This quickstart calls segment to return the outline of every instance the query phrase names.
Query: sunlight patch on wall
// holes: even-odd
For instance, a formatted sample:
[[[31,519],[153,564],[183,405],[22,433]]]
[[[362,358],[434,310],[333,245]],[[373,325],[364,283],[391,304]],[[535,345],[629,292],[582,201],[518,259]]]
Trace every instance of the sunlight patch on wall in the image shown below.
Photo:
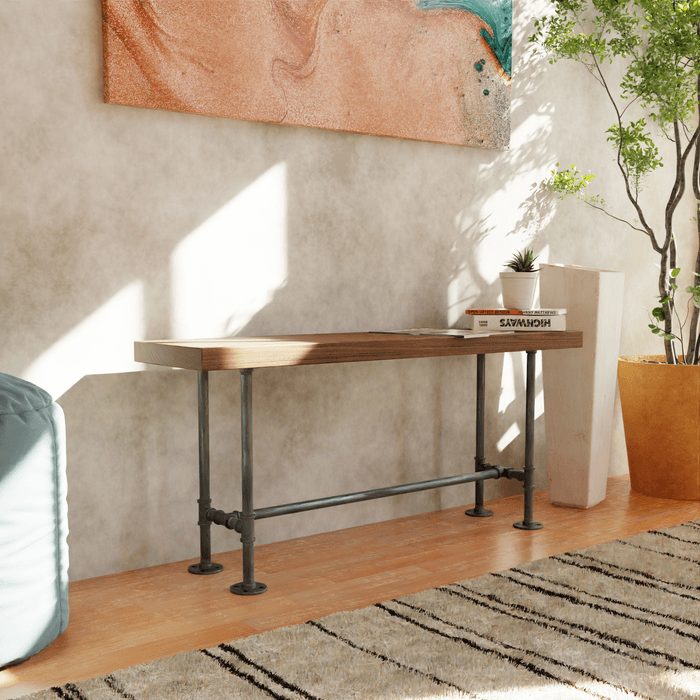
[[[236,196],[184,239],[174,251],[171,260],[173,337],[182,338],[220,337],[233,335],[241,331],[257,313],[271,301],[275,293],[287,281],[287,168],[285,163],[278,163]]]
[[[86,375],[136,371],[144,370],[144,365],[133,362],[133,341],[145,339],[144,304],[143,282],[135,280],[121,290],[50,347],[22,373],[22,378],[32,382],[43,388],[57,399]]]
[[[540,416],[544,415],[544,395],[543,390],[544,389],[540,388],[536,395],[535,400],[535,419],[539,418]],[[541,384],[541,378],[539,383]]]
[[[451,252],[452,257],[461,252],[461,258],[452,266],[456,269],[449,280],[447,294],[447,316],[449,325],[459,327],[461,315],[466,308],[488,298],[490,305],[502,303],[499,274],[515,252],[531,246],[538,252],[537,235],[551,223],[555,213],[557,200],[540,184],[548,178],[553,165],[552,158],[542,146],[548,142],[552,129],[550,113],[530,114],[512,133],[511,150],[478,167],[475,182],[490,183],[479,188],[478,194],[470,206],[455,215],[454,221],[458,234],[458,240]],[[548,262],[542,254],[537,262]]]
[[[501,393],[499,397],[498,413],[503,413],[516,400],[516,396],[522,395],[523,407],[524,412],[524,405],[526,386],[527,364],[526,353],[504,353],[501,381]],[[542,384],[542,355],[539,351],[536,356],[535,381],[536,386],[535,409],[535,418],[544,414],[544,398]],[[516,383],[519,389],[516,393]]]
[[[501,391],[499,398],[498,414],[504,414],[509,408],[517,419],[505,432],[497,443],[498,450],[503,451],[521,432],[518,423],[522,424],[524,430],[526,392],[527,356],[523,351],[518,353],[504,353],[503,358],[503,364],[501,380]],[[542,353],[538,352],[536,356],[535,379],[535,420],[544,414],[544,400],[542,374]]]
[[[506,431],[496,444],[496,449],[500,452],[504,451],[508,445],[514,441],[521,433],[521,431],[517,424],[518,423],[513,423]]]
[[[516,397],[514,376],[513,353],[503,353],[503,362],[501,382],[501,391],[499,399],[498,413],[504,413],[509,406],[514,402]]]
[[[460,323],[464,326],[463,319],[464,309],[471,306],[470,300],[464,297],[460,277],[456,276],[449,280],[447,288],[447,323],[448,327],[460,327]]]
[[[511,151],[503,157],[513,162],[494,161],[478,167],[477,181],[482,182],[497,179],[498,171],[506,166],[513,175],[485,199],[480,211],[480,219],[488,222],[492,230],[483,239],[476,248],[477,263],[481,274],[489,284],[496,283],[505,263],[515,251],[527,246],[536,248],[536,235],[549,224],[555,213],[554,199],[543,190],[540,183],[548,177],[552,166],[532,150],[546,142],[551,130],[551,119],[549,115],[531,114],[513,132]]]

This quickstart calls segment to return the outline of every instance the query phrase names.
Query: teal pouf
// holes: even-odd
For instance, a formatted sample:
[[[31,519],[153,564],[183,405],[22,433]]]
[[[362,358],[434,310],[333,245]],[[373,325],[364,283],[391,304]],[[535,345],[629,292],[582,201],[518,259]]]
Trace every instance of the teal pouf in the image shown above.
[[[47,392],[31,383],[0,372],[0,668],[19,663],[44,648],[66,629],[69,614],[68,597],[68,571],[65,426],[63,411]]]

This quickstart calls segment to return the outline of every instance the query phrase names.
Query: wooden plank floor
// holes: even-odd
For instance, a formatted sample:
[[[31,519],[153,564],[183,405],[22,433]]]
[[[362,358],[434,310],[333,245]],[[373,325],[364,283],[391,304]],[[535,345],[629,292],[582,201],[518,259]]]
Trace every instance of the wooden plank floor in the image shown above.
[[[532,560],[700,518],[700,503],[654,499],[630,491],[628,477],[610,478],[606,501],[586,511],[551,506],[544,491],[535,494],[535,518],[545,523],[544,530],[528,532],[513,529],[512,523],[522,518],[522,497],[516,496],[490,502],[493,518],[476,519],[465,516],[461,507],[262,546],[256,549],[256,579],[269,585],[267,594],[248,598],[231,595],[227,587],[241,579],[240,550],[213,557],[227,568],[220,575],[194,576],[186,572],[186,561],[70,583],[70,622],[67,630],[49,647],[17,667],[0,672],[0,700],[6,700],[36,690],[95,676],[183,651],[210,646],[264,631],[317,618],[337,611],[358,608],[397,596],[504,569]]]

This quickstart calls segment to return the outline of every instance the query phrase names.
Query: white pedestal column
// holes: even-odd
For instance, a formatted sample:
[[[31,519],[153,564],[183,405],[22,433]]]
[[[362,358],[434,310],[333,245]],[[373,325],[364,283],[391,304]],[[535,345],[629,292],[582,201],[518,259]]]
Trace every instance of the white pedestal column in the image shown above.
[[[543,351],[543,378],[545,417],[545,429],[548,451],[549,499],[554,504],[587,509],[605,499],[610,455],[624,287],[624,273],[565,265],[541,264],[540,269],[540,307],[567,307],[567,329],[583,331],[583,349]]]

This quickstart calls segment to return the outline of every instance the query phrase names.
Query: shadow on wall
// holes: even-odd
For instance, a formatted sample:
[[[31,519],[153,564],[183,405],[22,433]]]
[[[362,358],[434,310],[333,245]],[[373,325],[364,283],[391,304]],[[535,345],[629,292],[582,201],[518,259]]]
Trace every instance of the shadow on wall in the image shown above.
[[[18,27],[14,67],[33,88],[19,94],[6,121],[25,139],[9,159],[18,176],[3,186],[12,233],[0,262],[0,278],[13,289],[2,312],[4,327],[13,329],[1,351],[4,371],[37,380],[60,397],[67,419],[71,566],[72,580],[197,556],[197,468],[196,376],[178,371],[141,372],[132,361],[132,341],[138,339],[346,331],[445,325],[456,310],[497,301],[495,258],[502,262],[504,242],[517,239],[519,221],[530,238],[537,223],[528,209],[531,183],[550,162],[540,140],[546,138],[548,114],[533,102],[539,74],[518,81],[513,103],[513,147],[504,153],[102,105],[99,66],[99,11],[89,3],[55,3],[41,10],[21,3],[1,9]],[[474,360],[446,358],[255,371],[255,453],[259,506],[459,473],[473,470]],[[471,502],[473,486],[376,501],[267,521],[258,528],[258,543]],[[239,393],[237,373],[213,373],[211,380],[213,505],[229,510],[239,507]],[[488,363],[487,459],[520,467],[519,444],[498,441],[518,430],[525,383],[520,365],[492,357]],[[214,551],[238,547],[237,535],[214,530]],[[514,482],[487,483],[487,497],[520,491]],[[30,51],[19,46],[29,28],[48,40]],[[50,39],[58,26],[64,34],[84,38],[76,45]],[[39,113],[32,107],[31,94],[46,95],[48,107]],[[524,30],[516,23],[516,51],[523,51]],[[26,163],[26,145],[46,157]],[[60,87],[48,65],[70,77]],[[514,388],[505,402],[499,379]],[[538,420],[539,465],[544,432]]]
[[[501,305],[499,272],[516,251],[531,246],[539,254],[539,262],[547,262],[551,250],[558,249],[549,238],[547,229],[554,216],[554,201],[541,184],[551,170],[555,156],[551,138],[554,106],[546,101],[545,82],[547,62],[531,52],[527,40],[534,30],[533,23],[516,2],[513,41],[515,64],[511,120],[512,130],[510,151],[499,153],[486,162],[478,164],[472,182],[484,183],[482,187],[475,188],[464,181],[460,210],[453,220],[456,233],[449,258],[447,322],[451,325],[464,326],[464,310],[471,307],[492,307]],[[495,447],[496,459],[509,466],[521,467],[524,429],[525,357],[520,355],[488,357],[487,376],[494,375],[501,381],[491,379],[494,394],[486,406],[497,404],[499,409],[487,418],[492,435],[486,439]],[[547,488],[543,420],[538,420],[536,434],[537,488]],[[485,482],[487,497],[521,491],[517,485]],[[536,417],[544,413],[541,362],[538,355],[536,390]]]

